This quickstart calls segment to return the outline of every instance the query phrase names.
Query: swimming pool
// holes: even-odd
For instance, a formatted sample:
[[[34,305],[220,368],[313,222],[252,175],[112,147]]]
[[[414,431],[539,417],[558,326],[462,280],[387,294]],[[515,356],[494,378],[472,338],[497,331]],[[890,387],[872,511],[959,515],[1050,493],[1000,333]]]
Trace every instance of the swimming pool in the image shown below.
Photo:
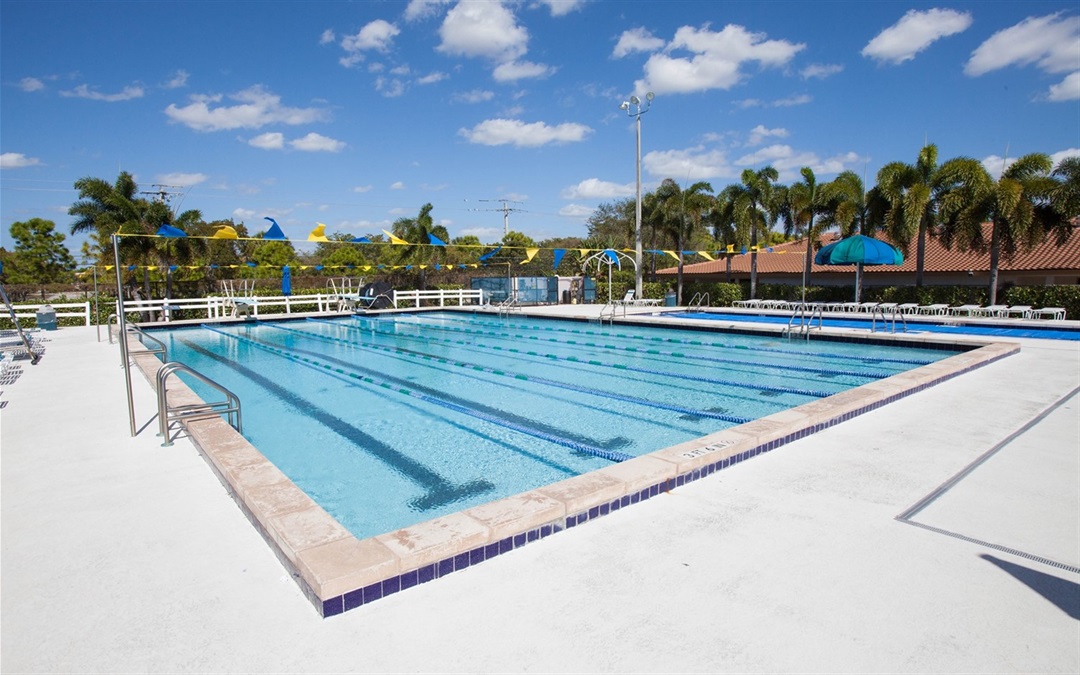
[[[662,326],[607,325],[521,316],[508,320],[483,310],[448,310],[263,323],[247,320],[153,332],[170,344],[170,359],[185,361],[241,394],[246,439],[220,418],[188,421],[179,432],[187,435],[323,617],[331,616],[507,553],[561,531],[652,498],[1017,352],[1016,343],[953,344],[924,337],[801,341],[706,330],[661,319],[643,319]],[[160,364],[157,357],[135,341],[132,361],[152,382]],[[170,404],[198,402],[193,389],[175,377],[167,382]],[[393,527],[384,510],[415,524],[369,536],[363,534]],[[602,415],[578,428],[579,415]],[[356,535],[342,523],[360,519]],[[675,387],[664,393],[654,379]],[[893,349],[908,343],[925,349]]]
[[[907,325],[907,334],[917,334],[921,332],[945,335],[974,335],[1007,338],[1030,338],[1080,341],[1080,329],[1059,326],[1015,325],[1004,325],[992,323],[981,323],[976,320],[960,317],[942,317],[943,321],[936,321],[931,317],[921,317],[917,319],[910,319]],[[761,323],[787,325],[791,315],[739,313],[709,311],[705,312],[677,312],[657,313],[653,315],[669,318]],[[870,330],[874,322],[869,318],[865,319],[850,317],[833,317],[825,316],[821,323],[827,327],[849,328]],[[878,319],[878,331],[885,330],[881,328],[883,322]]]
[[[237,393],[243,403],[246,437],[296,484],[360,539],[565,479],[801,405],[943,359],[953,352],[835,342],[803,342],[764,337],[689,333],[662,328],[566,324],[549,320],[442,312],[407,315],[211,325],[168,332],[169,354]]]

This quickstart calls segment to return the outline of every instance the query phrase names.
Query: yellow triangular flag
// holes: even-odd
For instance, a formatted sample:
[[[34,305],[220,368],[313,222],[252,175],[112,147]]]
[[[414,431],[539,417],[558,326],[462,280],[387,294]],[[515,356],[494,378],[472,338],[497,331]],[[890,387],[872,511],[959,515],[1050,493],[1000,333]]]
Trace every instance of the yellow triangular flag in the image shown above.
[[[591,249],[578,249],[579,254],[582,258],[586,257],[589,253]]]
[[[409,245],[409,242],[396,236],[390,232],[389,232],[384,229],[383,232],[389,239],[392,244],[397,245]]]
[[[715,259],[709,255],[706,251],[698,251],[697,253],[703,257],[707,260],[712,261]]]
[[[538,252],[540,248],[530,248],[526,250],[526,259],[520,264],[524,264],[530,262]]]
[[[231,226],[223,226],[215,232],[212,238],[227,239],[238,239],[238,235],[235,229]]]
[[[329,240],[325,234],[326,225],[317,222],[317,227],[310,232],[307,239],[308,241],[323,242],[328,242]]]
[[[734,244],[728,244],[726,248],[726,253],[733,253],[735,252],[735,248]]]
[[[680,257],[673,251],[667,250],[663,252],[669,255],[677,261],[681,261]]]

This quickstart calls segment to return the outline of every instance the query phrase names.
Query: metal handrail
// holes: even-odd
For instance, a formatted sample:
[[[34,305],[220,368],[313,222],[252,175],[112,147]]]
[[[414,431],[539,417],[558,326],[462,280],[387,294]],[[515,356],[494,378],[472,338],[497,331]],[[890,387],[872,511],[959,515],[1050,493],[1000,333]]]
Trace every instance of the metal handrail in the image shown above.
[[[693,296],[687,307],[687,312],[698,310],[703,306],[711,306],[711,300],[708,292],[699,292]]]
[[[503,301],[496,305],[497,313],[501,316],[505,315],[508,316],[510,311],[516,309],[520,310],[520,307],[518,306],[516,293],[512,293]]]
[[[131,325],[127,327],[128,332],[135,333],[149,354],[161,355],[163,363],[168,361],[167,350],[166,344],[157,338],[150,335],[137,326]],[[146,340],[149,340],[157,345],[156,347],[146,346]]]
[[[907,332],[908,328],[906,323],[906,319],[903,312],[899,311],[898,307],[890,307],[891,321],[891,326],[890,333],[896,333],[896,321],[898,316],[902,324],[902,332]],[[871,332],[876,332],[877,321],[880,314],[883,326],[882,331],[884,332],[888,328],[890,321],[886,316],[885,310],[875,306],[873,310]]]
[[[108,315],[107,322],[107,328],[108,340],[109,344],[113,344],[112,333],[111,328],[114,321],[119,322],[119,316],[115,313]]]
[[[172,421],[184,422],[227,415],[227,421],[238,433],[242,433],[241,407],[239,398],[231,391],[181,362],[167,362],[159,369],[156,375],[159,433],[164,439],[162,447],[172,446],[172,440],[169,434],[169,428]],[[171,375],[180,372],[186,373],[225,395],[225,400],[206,403],[169,406],[167,400],[166,380]]]
[[[815,328],[819,330],[822,328],[823,320],[823,310],[822,306],[818,304],[810,305],[810,315],[808,319],[807,314],[808,304],[802,303],[794,310],[786,328],[784,329],[783,334],[790,339],[796,328],[799,334],[809,340],[810,331]],[[816,327],[814,324],[815,318],[817,322]],[[795,323],[798,318],[798,324]]]

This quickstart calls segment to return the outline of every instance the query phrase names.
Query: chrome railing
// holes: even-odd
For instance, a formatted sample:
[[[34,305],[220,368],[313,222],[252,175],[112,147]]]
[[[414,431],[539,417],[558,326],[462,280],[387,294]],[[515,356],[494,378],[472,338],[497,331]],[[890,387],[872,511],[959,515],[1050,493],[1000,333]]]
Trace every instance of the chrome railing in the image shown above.
[[[241,407],[239,398],[229,390],[181,362],[167,362],[159,369],[156,376],[159,434],[164,440],[162,447],[172,446],[172,440],[169,430],[172,422],[184,422],[210,418],[226,415],[228,422],[238,433],[242,433]],[[166,381],[170,375],[183,372],[225,395],[225,400],[173,406],[168,406]]]

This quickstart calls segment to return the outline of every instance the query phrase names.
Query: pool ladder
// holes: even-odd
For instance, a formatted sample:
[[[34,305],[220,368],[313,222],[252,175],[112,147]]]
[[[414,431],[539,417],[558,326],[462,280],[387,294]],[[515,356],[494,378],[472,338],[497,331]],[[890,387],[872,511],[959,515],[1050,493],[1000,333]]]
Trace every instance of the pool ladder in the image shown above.
[[[509,316],[510,311],[519,310],[522,308],[518,305],[516,293],[511,293],[506,299],[496,305],[496,309],[499,316]]]
[[[242,433],[241,407],[239,398],[226,388],[184,364],[179,362],[167,362],[159,369],[156,375],[157,398],[159,425],[159,434],[164,440],[161,447],[168,447],[173,444],[169,431],[172,421],[184,422],[227,415],[227,421],[238,433]],[[206,403],[189,404],[170,406],[167,400],[166,379],[176,373],[185,373],[223,394],[224,400]]]
[[[699,292],[693,296],[685,311],[688,313],[698,311],[703,307],[708,307],[711,305],[709,293],[705,292]]]
[[[821,306],[816,304],[810,305],[802,303],[795,310],[782,334],[790,339],[795,334],[809,341],[810,331],[814,329],[820,330],[822,326],[823,311]]]
[[[887,315],[885,310],[878,307],[874,307],[871,328],[871,332],[876,332],[878,318],[880,317],[882,324],[882,332],[896,333],[896,325],[897,317],[901,321],[902,327],[902,332],[907,332],[907,328],[906,319],[898,307],[890,307]]]

